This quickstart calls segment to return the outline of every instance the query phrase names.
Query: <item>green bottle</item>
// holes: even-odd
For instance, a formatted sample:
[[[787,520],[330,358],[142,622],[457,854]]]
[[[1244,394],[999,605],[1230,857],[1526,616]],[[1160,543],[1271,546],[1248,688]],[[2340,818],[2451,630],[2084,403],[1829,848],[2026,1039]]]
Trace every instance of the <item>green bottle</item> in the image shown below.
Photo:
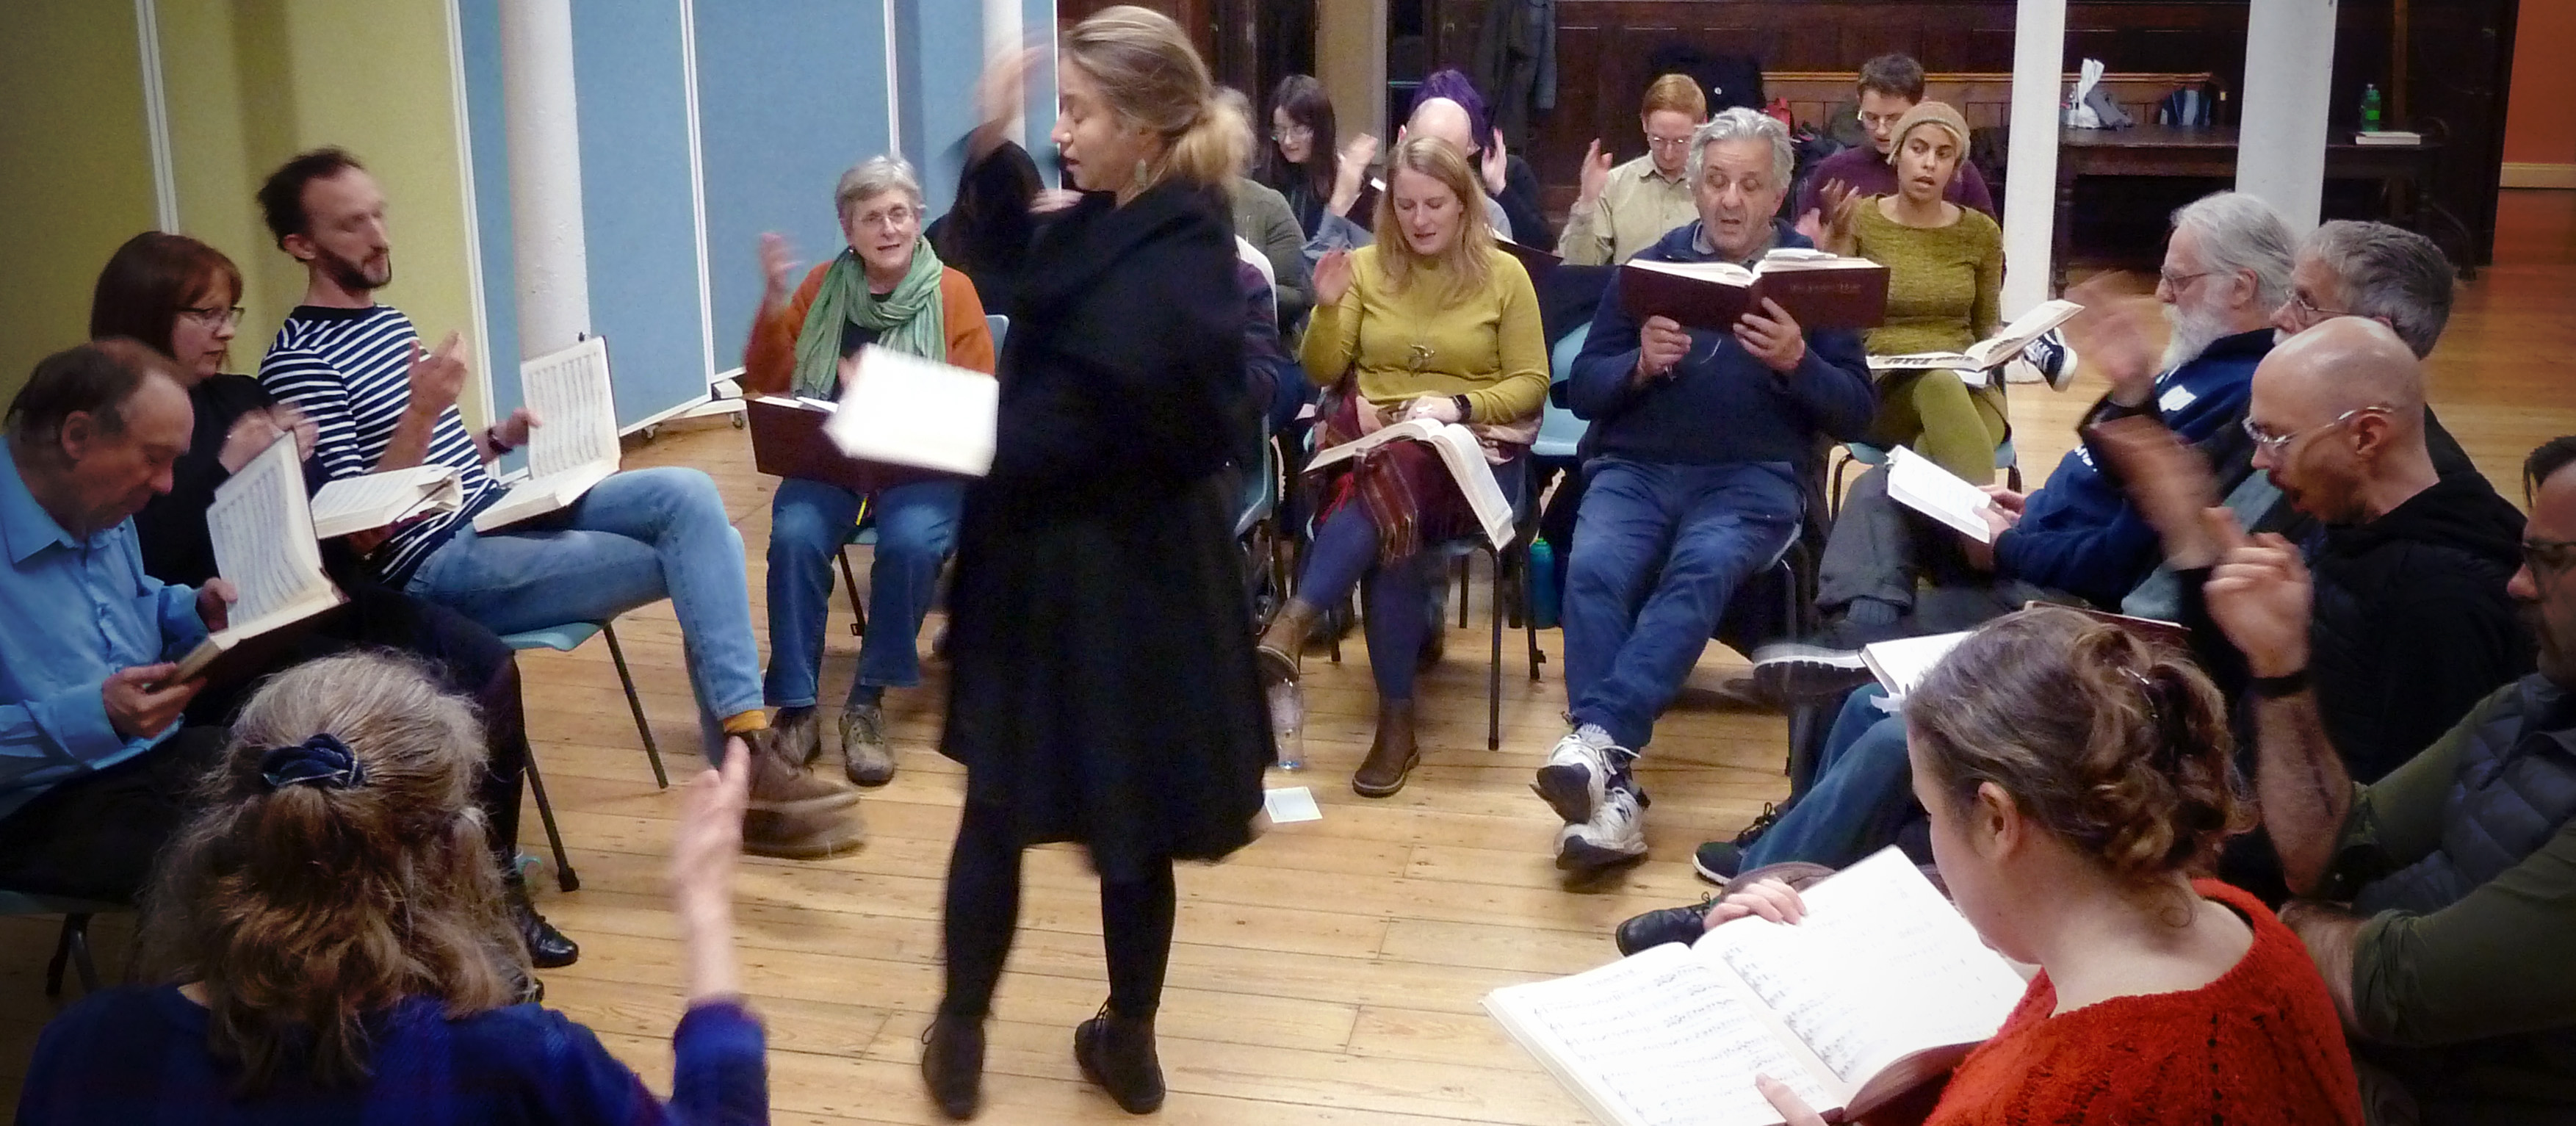
[[[2374,84],[2366,84],[2361,103],[2361,131],[2366,132],[2377,132],[2382,130],[2382,108],[2381,95]]]

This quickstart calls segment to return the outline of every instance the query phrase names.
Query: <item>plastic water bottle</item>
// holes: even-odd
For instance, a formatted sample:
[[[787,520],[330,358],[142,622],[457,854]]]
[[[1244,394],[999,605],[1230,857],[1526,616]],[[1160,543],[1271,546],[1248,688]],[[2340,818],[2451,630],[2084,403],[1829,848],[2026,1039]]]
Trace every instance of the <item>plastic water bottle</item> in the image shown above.
[[[1531,601],[1530,612],[1534,628],[1541,629],[1555,628],[1559,624],[1561,593],[1558,589],[1553,547],[1545,538],[1538,538],[1530,545],[1527,562]]]
[[[2362,98],[2360,114],[2362,132],[2377,132],[2382,130],[2382,104],[2381,95],[2374,84],[2366,84]]]
[[[1302,745],[1303,704],[1301,688],[1295,683],[1281,682],[1269,687],[1267,700],[1274,736],[1277,767],[1284,771],[1296,771],[1304,768]]]

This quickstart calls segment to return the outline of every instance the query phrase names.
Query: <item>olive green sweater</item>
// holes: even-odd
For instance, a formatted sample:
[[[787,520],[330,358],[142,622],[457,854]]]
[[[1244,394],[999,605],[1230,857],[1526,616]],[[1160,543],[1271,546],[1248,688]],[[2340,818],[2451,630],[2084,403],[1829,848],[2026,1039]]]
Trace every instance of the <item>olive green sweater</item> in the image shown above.
[[[1994,220],[1973,209],[1961,208],[1959,221],[1941,228],[1909,228],[1884,217],[1875,198],[1858,207],[1854,225],[1858,255],[1889,267],[1890,276],[1885,324],[1867,333],[1865,348],[1873,356],[1962,350],[2001,327],[2000,296],[2003,268],[2002,233]]]

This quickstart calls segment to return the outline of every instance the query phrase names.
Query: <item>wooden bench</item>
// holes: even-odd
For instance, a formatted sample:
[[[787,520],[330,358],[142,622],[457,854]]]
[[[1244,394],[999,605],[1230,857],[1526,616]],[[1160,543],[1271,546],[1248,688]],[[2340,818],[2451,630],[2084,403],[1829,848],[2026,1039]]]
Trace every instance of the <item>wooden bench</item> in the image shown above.
[[[1765,96],[1787,100],[1794,122],[1827,126],[1838,108],[1856,101],[1856,72],[1785,71],[1764,73]],[[1951,104],[1961,112],[1971,128],[2003,128],[2009,122],[2012,81],[2010,73],[1937,73],[1926,75],[1926,98]],[[2210,82],[2210,73],[2110,73],[2100,83],[2139,124],[2155,124],[2158,103],[2177,88]],[[2079,77],[2070,72],[2062,76],[2058,90],[2060,101]]]

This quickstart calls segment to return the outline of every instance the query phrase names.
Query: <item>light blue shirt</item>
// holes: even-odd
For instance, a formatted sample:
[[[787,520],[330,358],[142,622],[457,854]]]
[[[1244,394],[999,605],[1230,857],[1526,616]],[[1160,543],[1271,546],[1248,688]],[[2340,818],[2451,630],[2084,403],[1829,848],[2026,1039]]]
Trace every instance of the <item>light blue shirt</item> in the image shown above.
[[[104,681],[116,670],[179,658],[207,637],[192,588],[165,584],[145,573],[131,519],[82,539],[63,528],[34,499],[4,445],[0,445],[0,566],[0,819],[50,787],[136,756],[155,745],[177,725],[153,737],[126,739],[109,722],[102,695]]]

